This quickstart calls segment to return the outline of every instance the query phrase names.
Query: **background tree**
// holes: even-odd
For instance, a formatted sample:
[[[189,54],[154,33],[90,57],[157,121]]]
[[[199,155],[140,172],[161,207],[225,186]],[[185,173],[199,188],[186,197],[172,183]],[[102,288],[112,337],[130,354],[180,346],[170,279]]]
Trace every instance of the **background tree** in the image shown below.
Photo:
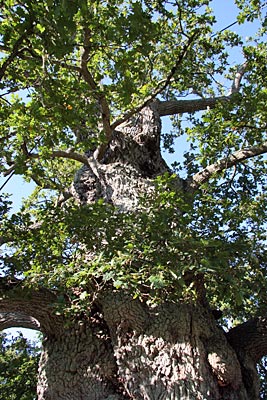
[[[1,329],[20,326],[40,330],[44,335],[38,380],[38,399],[231,399],[255,399],[260,396],[256,365],[267,352],[266,299],[266,139],[266,43],[264,39],[266,22],[261,14],[266,4],[260,1],[235,1],[240,9],[238,23],[260,18],[262,25],[256,37],[246,43],[236,34],[226,29],[214,33],[215,20],[208,0],[162,1],[24,1],[2,1],[0,36],[2,56],[0,72],[1,86],[1,173],[8,178],[16,173],[36,183],[36,189],[19,212],[10,216],[8,198],[1,196],[1,217],[2,273],[0,281]],[[161,146],[172,152],[175,138],[186,136],[191,145],[182,162],[177,162],[170,168],[162,158]],[[243,63],[229,66],[227,50],[236,47],[242,51]],[[165,116],[171,116],[174,132],[162,135],[161,120]],[[221,328],[230,322],[234,327],[227,332]]]
[[[11,400],[32,400],[36,398],[37,374],[40,349],[33,343],[26,339],[20,334],[16,337],[9,338],[6,333],[1,333],[0,340],[1,349],[0,352],[0,379],[1,397]]]

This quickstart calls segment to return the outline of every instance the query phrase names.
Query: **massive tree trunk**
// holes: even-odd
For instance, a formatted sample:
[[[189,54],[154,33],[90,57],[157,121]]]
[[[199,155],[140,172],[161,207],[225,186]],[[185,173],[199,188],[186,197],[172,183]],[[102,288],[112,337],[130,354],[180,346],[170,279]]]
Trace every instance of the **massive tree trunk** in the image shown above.
[[[197,399],[248,399],[247,392],[242,381],[241,369],[235,353],[228,343],[222,331],[217,326],[211,315],[205,309],[184,305],[167,304],[155,309],[148,309],[137,301],[132,301],[124,296],[109,292],[103,300],[101,311],[95,311],[90,323],[80,323],[60,335],[46,338],[40,368],[39,399],[89,399]]]
[[[227,335],[217,324],[212,312],[200,305],[166,303],[156,307],[149,307],[125,294],[110,290],[103,293],[94,305],[88,318],[82,317],[71,323],[53,314],[52,303],[56,300],[55,296],[41,290],[30,296],[18,283],[13,294],[1,305],[16,314],[18,324],[23,325],[25,321],[24,314],[20,311],[26,309],[32,320],[32,326],[27,320],[26,327],[37,328],[36,319],[44,334],[43,347],[39,371],[38,400],[53,400],[154,399],[253,400],[258,398],[258,384],[255,366],[255,361],[263,351],[256,346],[265,343],[266,338],[261,329],[255,329],[255,321],[250,323],[250,329],[246,331],[246,323],[242,328],[242,340],[237,340],[241,333],[234,330]],[[6,321],[5,327],[9,326],[7,322],[8,316],[2,313],[2,322]],[[252,331],[255,337],[251,341]]]
[[[44,333],[43,350],[40,363],[38,393],[38,400],[110,400],[129,399],[238,400],[254,400],[258,398],[258,384],[255,366],[262,354],[257,344],[266,342],[264,323],[251,325],[249,331],[243,326],[242,337],[248,339],[243,342],[237,340],[239,332],[235,330],[226,335],[216,322],[214,315],[206,304],[175,304],[167,301],[159,306],[150,307],[137,299],[133,300],[126,292],[111,289],[103,291],[92,306],[90,314],[70,321],[56,315],[52,306],[58,294],[36,289],[33,293],[18,282],[1,281],[0,289],[5,290],[6,296],[1,302],[1,313],[0,328],[18,325],[40,330]],[[138,196],[153,189],[153,178],[169,170],[160,153],[160,114],[164,115],[164,108],[156,101],[143,109],[138,116],[132,118],[131,123],[118,126],[106,148],[104,156],[100,161],[94,158],[91,151],[88,155],[88,164],[77,172],[71,192],[81,205],[93,202],[100,198],[118,207],[121,212],[132,211],[138,207]],[[185,182],[177,177],[177,190],[194,189],[198,182]]]

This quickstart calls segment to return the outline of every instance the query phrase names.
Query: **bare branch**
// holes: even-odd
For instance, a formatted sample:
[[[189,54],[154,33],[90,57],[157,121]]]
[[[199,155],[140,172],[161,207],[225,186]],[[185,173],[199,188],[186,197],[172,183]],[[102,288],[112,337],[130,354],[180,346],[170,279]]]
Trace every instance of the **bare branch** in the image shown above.
[[[64,158],[71,159],[77,161],[86,165],[88,165],[88,160],[87,156],[83,155],[84,154],[77,153],[71,150],[63,151],[65,150],[56,150],[51,153],[51,158]]]
[[[51,152],[50,154],[50,158],[65,158],[77,161],[85,165],[90,165],[90,161],[89,161],[88,157],[82,154],[74,152],[71,148],[70,150],[56,150]],[[25,154],[29,160],[32,159],[39,159],[40,155],[36,153],[31,153],[27,152],[27,154]],[[3,176],[6,176],[12,173],[15,169],[16,165],[14,164],[7,170],[3,173]]]
[[[239,93],[241,81],[246,71],[247,67],[247,63],[244,63],[238,70],[236,74],[233,82],[232,87],[228,96],[230,96],[235,93]]]
[[[172,100],[159,102],[158,107],[159,115],[164,116],[187,113],[193,113],[197,111],[206,110],[209,108],[214,108],[217,103],[221,101],[230,101],[230,98],[227,96],[220,96],[220,97],[196,99],[188,100]]]
[[[238,70],[236,74],[230,91],[228,95],[224,96],[220,96],[211,98],[207,98],[187,100],[175,100],[165,101],[159,102],[158,107],[159,115],[163,116],[187,113],[192,113],[198,111],[205,110],[209,108],[214,108],[217,103],[231,101],[234,94],[238,93],[240,89],[241,80],[245,73],[247,67],[247,63],[244,63]]]
[[[197,189],[204,183],[208,181],[211,177],[220,172],[226,169],[233,167],[246,160],[262,154],[267,153],[267,142],[265,142],[259,146],[255,146],[237,151],[228,157],[222,159],[215,163],[208,166],[201,171],[197,173],[189,180],[187,190],[189,191],[193,191]]]

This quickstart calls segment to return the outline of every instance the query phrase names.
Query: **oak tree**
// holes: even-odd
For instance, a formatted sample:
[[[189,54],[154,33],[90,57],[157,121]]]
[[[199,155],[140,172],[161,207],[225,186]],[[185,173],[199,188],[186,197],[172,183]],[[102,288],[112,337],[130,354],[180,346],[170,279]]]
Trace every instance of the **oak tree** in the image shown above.
[[[36,185],[32,195],[24,203],[20,211],[12,214],[8,197],[2,194],[0,239],[2,267],[0,281],[0,328],[23,327],[39,330],[44,336],[38,376],[38,400],[110,399],[203,399],[254,400],[259,397],[259,383],[256,365],[267,352],[266,291],[266,116],[266,22],[264,16],[265,3],[258,0],[235,0],[238,8],[237,23],[245,25],[257,20],[260,26],[256,36],[246,40],[230,29],[218,29],[210,0],[112,0],[108,1],[70,0],[3,0],[1,4],[0,48],[1,54],[0,81],[1,123],[0,144],[2,176],[8,179],[17,174]],[[172,120],[172,129],[164,132],[161,121],[165,115]],[[166,163],[164,150],[178,155],[172,166]],[[182,155],[178,147],[185,136],[191,147]],[[229,62],[229,54],[234,49],[240,54],[238,63]]]

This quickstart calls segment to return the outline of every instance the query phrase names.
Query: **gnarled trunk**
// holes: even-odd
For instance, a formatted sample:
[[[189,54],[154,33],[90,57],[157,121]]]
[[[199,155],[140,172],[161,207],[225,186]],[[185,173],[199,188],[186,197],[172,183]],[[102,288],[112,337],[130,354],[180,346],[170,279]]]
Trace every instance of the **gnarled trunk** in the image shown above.
[[[153,308],[149,308],[137,300],[133,300],[119,293],[109,292],[99,301],[99,308],[94,311],[90,320],[79,322],[70,328],[65,328],[60,335],[46,337],[40,364],[40,372],[38,390],[38,400],[61,400],[146,399],[220,400],[245,400],[258,398],[249,394],[242,377],[242,369],[235,352],[228,342],[222,329],[217,326],[212,314],[200,306],[168,304]],[[250,392],[257,382],[250,382]]]
[[[161,155],[160,146],[161,122],[158,110],[158,102],[156,101],[148,107],[144,108],[140,114],[132,119],[128,124],[120,125],[114,133],[101,162],[94,159],[89,158],[89,165],[83,167],[77,172],[72,189],[73,196],[82,204],[91,203],[101,198],[117,207],[122,211],[135,210],[138,206],[139,197],[153,190],[153,181],[155,177],[166,172],[171,172]],[[182,188],[182,180],[177,177],[177,187]]]

